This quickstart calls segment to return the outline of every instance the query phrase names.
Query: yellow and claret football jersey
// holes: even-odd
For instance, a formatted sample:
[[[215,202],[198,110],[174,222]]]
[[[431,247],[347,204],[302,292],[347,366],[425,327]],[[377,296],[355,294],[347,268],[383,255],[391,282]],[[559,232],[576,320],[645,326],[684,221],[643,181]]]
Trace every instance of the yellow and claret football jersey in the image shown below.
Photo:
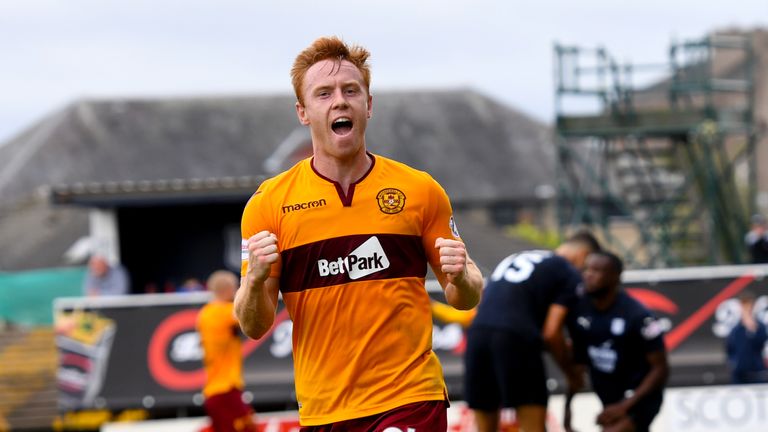
[[[369,171],[345,193],[338,183],[324,177],[314,170],[311,159],[306,159],[287,171],[263,183],[246,206],[242,221],[243,240],[265,229],[277,235],[280,260],[272,269],[271,277],[279,278],[281,294],[293,323],[293,348],[296,388],[301,425],[319,425],[372,415],[412,402],[446,399],[441,365],[432,349],[432,324],[429,298],[424,286],[428,263],[439,271],[439,255],[434,246],[437,237],[458,239],[447,194],[428,174],[386,158],[370,155],[374,163]],[[243,276],[247,268],[247,250],[243,262]]]
[[[207,397],[228,392],[234,388],[243,389],[241,342],[239,334],[239,325],[233,314],[233,302],[210,302],[200,310],[197,321],[197,329],[200,335],[204,356],[203,362],[206,373],[206,384],[202,393]]]

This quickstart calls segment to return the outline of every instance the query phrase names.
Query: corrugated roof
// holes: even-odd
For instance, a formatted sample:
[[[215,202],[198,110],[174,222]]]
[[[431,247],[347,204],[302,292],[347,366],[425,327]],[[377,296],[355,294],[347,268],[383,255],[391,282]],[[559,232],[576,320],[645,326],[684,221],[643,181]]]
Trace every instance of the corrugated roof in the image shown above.
[[[0,245],[6,252],[0,258],[0,269],[16,270],[61,265],[63,252],[88,230],[87,211],[66,206],[53,208],[36,198],[47,193],[58,203],[77,203],[87,206],[113,205],[118,206],[163,202],[170,204],[186,201],[246,200],[264,178],[306,156],[308,141],[296,118],[293,96],[285,95],[267,96],[137,100],[81,100],[49,115],[0,148]],[[390,157],[429,172],[444,186],[457,209],[494,202],[536,200],[535,189],[553,179],[554,153],[549,127],[472,90],[444,91],[384,92],[375,94],[373,114],[367,133],[368,148],[374,153]],[[483,245],[474,254],[481,266],[492,266],[501,254],[523,247],[495,231],[487,235],[469,234],[468,243],[474,238],[494,238],[493,246]],[[494,228],[471,222],[464,231],[481,233]]]
[[[141,100],[81,100],[48,117],[0,149],[0,193],[4,200],[20,197],[44,185],[71,191],[90,184],[119,194],[122,185],[187,182],[197,179],[258,178],[270,175],[264,164],[300,127],[296,118],[293,96],[244,97]],[[429,172],[443,185],[455,201],[495,201],[533,198],[535,186],[551,183],[554,161],[549,127],[474,91],[386,92],[374,95],[373,118],[369,124],[367,138],[369,150]]]
[[[47,192],[55,204],[75,204],[95,207],[106,206],[115,207],[148,204],[146,203],[169,205],[184,202],[203,202],[226,201],[245,202],[253,193],[266,177],[262,176],[242,176],[236,177],[175,179],[145,180],[138,181],[128,180],[117,182],[113,181],[65,184],[52,186]]]

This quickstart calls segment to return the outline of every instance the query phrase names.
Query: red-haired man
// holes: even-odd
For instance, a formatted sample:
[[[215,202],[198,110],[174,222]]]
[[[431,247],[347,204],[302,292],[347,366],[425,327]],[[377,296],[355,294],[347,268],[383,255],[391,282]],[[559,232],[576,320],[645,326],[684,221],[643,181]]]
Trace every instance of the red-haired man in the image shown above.
[[[447,399],[441,366],[431,347],[432,326],[429,297],[424,287],[428,263],[443,286],[448,304],[463,310],[476,306],[482,287],[482,274],[469,257],[455,227],[448,195],[428,174],[367,151],[365,137],[367,123],[372,113],[368,51],[358,46],[349,46],[336,37],[320,38],[297,56],[291,73],[297,98],[296,111],[300,123],[310,128],[314,155],[262,184],[246,206],[242,220],[243,254],[241,286],[234,304],[243,332],[256,339],[264,335],[273,324],[279,291],[293,322],[295,384],[302,431],[445,431]]]

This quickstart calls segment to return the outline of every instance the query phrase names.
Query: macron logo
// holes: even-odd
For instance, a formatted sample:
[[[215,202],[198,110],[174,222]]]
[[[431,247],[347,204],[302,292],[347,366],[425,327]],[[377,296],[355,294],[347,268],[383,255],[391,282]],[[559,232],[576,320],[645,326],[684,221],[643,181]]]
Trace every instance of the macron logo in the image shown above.
[[[325,276],[342,274],[347,273],[352,281],[382,270],[389,268],[390,263],[377,237],[373,236],[353,251],[346,257],[340,257],[332,261],[321,259],[318,262],[318,268],[320,276]]]

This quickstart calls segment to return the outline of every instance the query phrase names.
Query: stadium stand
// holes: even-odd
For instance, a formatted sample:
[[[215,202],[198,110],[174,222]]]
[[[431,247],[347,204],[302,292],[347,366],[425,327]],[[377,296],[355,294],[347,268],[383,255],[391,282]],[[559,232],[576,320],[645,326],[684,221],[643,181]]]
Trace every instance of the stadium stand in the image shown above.
[[[57,414],[55,379],[57,357],[55,349],[53,329],[48,326],[28,329],[18,328],[8,328],[0,331],[0,394],[0,431],[12,430],[16,431],[29,430],[37,430],[50,427]]]

